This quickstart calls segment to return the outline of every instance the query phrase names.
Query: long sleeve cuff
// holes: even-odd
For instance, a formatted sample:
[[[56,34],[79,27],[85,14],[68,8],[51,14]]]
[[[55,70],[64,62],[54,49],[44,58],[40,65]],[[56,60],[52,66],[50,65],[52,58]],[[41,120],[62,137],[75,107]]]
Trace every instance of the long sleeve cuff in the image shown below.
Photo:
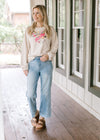
[[[22,70],[28,70],[28,64],[24,65],[21,65]]]

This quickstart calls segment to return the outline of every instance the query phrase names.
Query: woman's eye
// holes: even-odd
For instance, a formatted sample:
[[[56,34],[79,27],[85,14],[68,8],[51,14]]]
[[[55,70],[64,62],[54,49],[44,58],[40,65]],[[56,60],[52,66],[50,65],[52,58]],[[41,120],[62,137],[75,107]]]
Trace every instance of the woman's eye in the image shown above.
[[[39,15],[40,13],[38,11],[37,13],[33,13],[33,15]]]

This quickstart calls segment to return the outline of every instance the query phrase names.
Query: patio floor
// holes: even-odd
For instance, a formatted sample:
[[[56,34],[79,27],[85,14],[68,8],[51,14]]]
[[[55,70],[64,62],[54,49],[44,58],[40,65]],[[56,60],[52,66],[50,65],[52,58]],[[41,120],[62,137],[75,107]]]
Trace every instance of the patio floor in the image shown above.
[[[58,87],[53,83],[52,86],[52,114],[51,118],[46,119],[46,123],[47,127],[44,131],[40,132],[36,132],[31,125],[31,117],[25,93],[26,91],[26,78],[20,68],[7,68],[5,69],[1,69],[1,85],[2,89],[3,109],[4,130],[5,138],[5,140],[100,140],[100,121],[96,119],[96,118],[83,108],[65,93]],[[39,99],[40,91],[39,93],[40,85],[39,83],[38,85],[38,108],[39,106]]]

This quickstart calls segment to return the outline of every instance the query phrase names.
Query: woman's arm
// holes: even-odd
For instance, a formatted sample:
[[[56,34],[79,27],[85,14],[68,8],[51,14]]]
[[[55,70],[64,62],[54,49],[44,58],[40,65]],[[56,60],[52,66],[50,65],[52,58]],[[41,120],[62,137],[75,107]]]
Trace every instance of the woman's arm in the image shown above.
[[[40,60],[44,62],[48,60],[52,60],[56,53],[58,48],[58,41],[57,34],[53,27],[51,27],[51,32],[52,30],[51,35],[51,39],[50,48],[51,48],[49,52],[41,57]]]

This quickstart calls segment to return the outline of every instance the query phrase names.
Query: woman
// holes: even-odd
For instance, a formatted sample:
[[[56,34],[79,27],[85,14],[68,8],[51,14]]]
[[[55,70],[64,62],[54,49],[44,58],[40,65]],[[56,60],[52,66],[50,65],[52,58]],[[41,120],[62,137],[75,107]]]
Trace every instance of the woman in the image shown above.
[[[45,6],[41,5],[37,5],[33,8],[32,9],[32,14],[34,22],[33,22],[32,26],[31,26],[27,28],[25,33],[24,44],[22,48],[22,52],[21,63],[22,68],[24,73],[27,77],[27,91],[26,95],[29,103],[31,115],[32,115],[32,119],[31,122],[34,127],[36,130],[37,131],[44,129],[46,127],[45,118],[50,117],[51,115],[51,93],[52,73],[52,68],[53,70],[52,64],[52,60],[56,53],[58,48],[58,44],[57,35],[53,27],[49,26],[48,23],[47,15]],[[38,112],[36,104],[37,90],[37,83],[40,76],[41,85],[41,89],[40,108]]]

